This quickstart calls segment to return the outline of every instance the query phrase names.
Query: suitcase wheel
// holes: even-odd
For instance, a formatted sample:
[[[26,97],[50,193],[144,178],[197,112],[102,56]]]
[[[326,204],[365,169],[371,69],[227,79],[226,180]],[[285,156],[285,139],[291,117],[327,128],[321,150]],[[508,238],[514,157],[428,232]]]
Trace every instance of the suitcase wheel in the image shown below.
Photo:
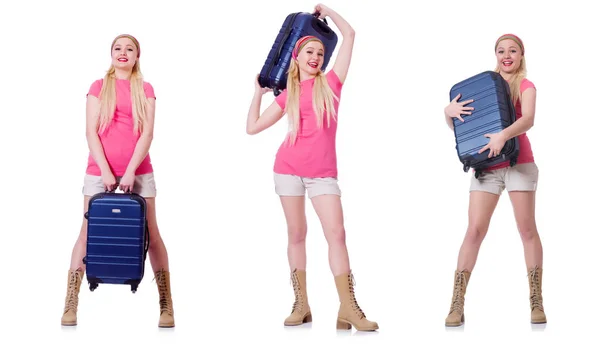
[[[135,294],[137,290],[138,286],[138,284],[132,284],[131,287],[132,294],[133,293]]]
[[[90,283],[89,285],[90,291],[94,292],[93,291],[98,287],[98,284],[96,283]]]
[[[273,92],[275,96],[279,96],[277,95],[281,94],[282,90],[281,90],[277,88],[273,88]]]
[[[465,164],[463,166],[463,170],[465,173],[469,171],[469,166]]]

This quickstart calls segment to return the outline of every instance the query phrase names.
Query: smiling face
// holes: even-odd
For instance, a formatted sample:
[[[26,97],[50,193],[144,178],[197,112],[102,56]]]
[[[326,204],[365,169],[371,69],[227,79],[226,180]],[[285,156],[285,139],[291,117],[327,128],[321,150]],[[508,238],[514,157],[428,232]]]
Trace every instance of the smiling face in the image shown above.
[[[303,48],[298,55],[297,60],[300,70],[307,74],[311,76],[315,76],[321,68],[324,62],[324,47],[320,42],[316,41],[309,41]]]
[[[506,73],[511,74],[515,73],[520,68],[523,55],[522,49],[520,47],[514,40],[510,39],[504,39],[498,43],[496,50],[496,54],[498,66],[501,71]]]
[[[121,37],[115,41],[111,53],[113,66],[118,69],[131,70],[136,63],[138,54],[138,50],[134,42],[129,38],[125,37]]]

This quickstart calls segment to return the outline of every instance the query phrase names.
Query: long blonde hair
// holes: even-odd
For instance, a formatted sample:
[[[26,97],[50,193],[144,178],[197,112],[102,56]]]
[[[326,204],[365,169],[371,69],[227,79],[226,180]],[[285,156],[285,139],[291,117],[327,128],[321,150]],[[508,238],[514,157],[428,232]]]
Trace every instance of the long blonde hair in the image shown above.
[[[496,39],[495,50],[498,46],[502,40],[509,39],[513,41],[518,44],[521,50],[521,60],[520,65],[516,72],[512,75],[508,82],[510,89],[511,95],[511,99],[514,105],[521,101],[521,96],[520,87],[522,82],[526,77],[527,73],[526,62],[524,52],[525,51],[523,41],[517,36],[513,34],[505,34]],[[499,62],[496,67],[495,72],[499,73],[501,71]]]
[[[314,79],[313,93],[312,98],[313,102],[312,104],[318,128],[321,129],[323,125],[324,113],[327,113],[327,127],[329,127],[332,119],[336,120],[336,113],[334,100],[339,101],[339,97],[335,95],[328,82],[325,74],[320,69]],[[298,62],[292,58],[287,75],[287,84],[286,88],[287,92],[286,107],[286,111],[288,115],[289,127],[289,144],[293,145],[297,138],[300,120],[300,70]]]
[[[520,87],[522,82],[526,77],[527,73],[525,57],[523,54],[522,57],[519,68],[517,70],[510,78],[508,81],[510,88],[511,93],[511,97],[512,103],[516,105],[521,100],[521,96]],[[498,64],[494,72],[500,72],[500,67]]]
[[[146,115],[147,99],[144,90],[144,85],[143,76],[141,71],[139,57],[140,49],[139,42],[133,36],[124,34],[116,37],[111,44],[111,52],[117,40],[124,37],[131,39],[134,43],[138,51],[138,59],[134,65],[130,79],[132,110],[134,125],[134,133],[141,133],[146,123]],[[113,118],[116,107],[116,83],[115,68],[112,64],[104,77],[102,87],[99,96],[101,105],[99,115],[99,133],[104,132],[111,122]]]

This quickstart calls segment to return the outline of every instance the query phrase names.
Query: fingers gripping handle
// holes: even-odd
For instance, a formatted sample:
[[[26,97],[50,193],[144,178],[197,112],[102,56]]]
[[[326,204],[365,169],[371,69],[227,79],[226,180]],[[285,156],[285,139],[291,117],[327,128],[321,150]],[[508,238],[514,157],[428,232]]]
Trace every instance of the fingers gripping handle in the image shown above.
[[[320,12],[314,12],[313,15],[314,16],[318,19],[320,15]],[[326,18],[324,18],[322,19],[325,24],[329,24],[328,23]]]

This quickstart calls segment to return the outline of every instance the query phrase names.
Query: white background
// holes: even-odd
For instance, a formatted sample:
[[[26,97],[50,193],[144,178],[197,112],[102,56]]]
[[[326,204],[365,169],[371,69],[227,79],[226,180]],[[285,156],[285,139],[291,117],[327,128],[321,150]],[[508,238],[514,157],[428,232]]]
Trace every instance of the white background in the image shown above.
[[[314,211],[308,203],[308,289],[315,322],[300,328],[283,328],[283,320],[291,310],[293,298],[286,256],[286,224],[271,178],[274,155],[285,134],[285,120],[257,136],[245,135],[246,114],[253,94],[254,80],[287,13],[313,10],[314,1],[185,2],[181,1],[52,1],[3,2],[0,17],[2,43],[0,87],[1,229],[2,296],[0,337],[20,339],[6,344],[21,345],[25,340],[71,344],[193,344],[258,343],[271,345],[315,343],[352,344],[507,344],[589,339],[598,321],[597,280],[598,209],[597,102],[599,91],[597,14],[584,2],[413,1],[409,3],[331,0],[325,3],[345,17],[357,31],[352,64],[342,97],[338,135],[338,158],[349,249],[359,305],[382,327],[378,333],[335,332],[338,298],[327,262],[327,246]],[[85,137],[85,96],[92,82],[103,76],[110,63],[110,42],[119,33],[131,33],[141,41],[141,68],[157,95],[156,131],[151,153],[158,189],[158,222],[170,256],[176,329],[158,330],[158,295],[150,268],[135,296],[127,286],[102,286],[91,294],[84,281],[80,296],[79,327],[60,328],[70,255],[82,221],[82,183],[88,153]],[[507,193],[501,199],[467,291],[465,327],[449,330],[443,326],[450,303],[456,258],[467,224],[469,174],[463,172],[454,147],[454,137],[442,118],[452,84],[495,66],[494,41],[505,32],[517,33],[525,42],[529,76],[538,89],[536,124],[529,134],[540,173],[536,219],[544,247],[544,298],[549,324],[542,330],[530,327],[527,275],[520,241]],[[270,93],[263,98],[263,109],[274,99]]]

